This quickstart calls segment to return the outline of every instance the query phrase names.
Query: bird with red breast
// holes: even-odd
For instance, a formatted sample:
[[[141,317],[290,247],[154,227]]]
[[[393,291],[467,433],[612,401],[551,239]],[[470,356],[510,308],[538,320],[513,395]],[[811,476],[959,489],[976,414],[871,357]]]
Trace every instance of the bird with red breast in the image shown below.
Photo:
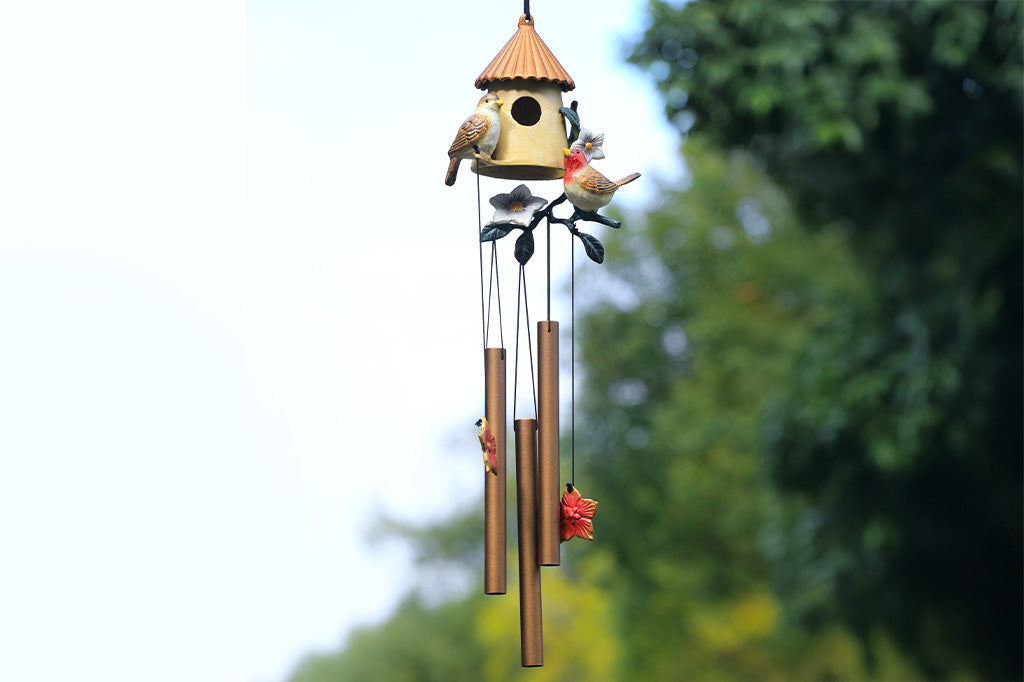
[[[476,109],[461,125],[448,152],[450,161],[444,184],[450,186],[454,185],[459,165],[464,158],[470,158],[479,153],[485,160],[489,160],[497,144],[500,133],[500,119],[499,108],[503,103],[495,93],[489,93],[480,99]]]
[[[640,173],[633,173],[617,181],[611,181],[588,163],[582,149],[563,149],[565,174],[564,179],[564,189],[567,199],[578,209],[588,212],[593,212],[609,203],[617,190],[622,186],[640,177]]]

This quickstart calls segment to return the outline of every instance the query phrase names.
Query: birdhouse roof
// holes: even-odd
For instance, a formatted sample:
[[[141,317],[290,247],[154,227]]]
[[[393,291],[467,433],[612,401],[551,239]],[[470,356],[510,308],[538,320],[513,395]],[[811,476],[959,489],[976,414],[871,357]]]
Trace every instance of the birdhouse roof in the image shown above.
[[[574,89],[574,82],[535,30],[535,17],[527,18],[525,14],[520,17],[517,31],[510,39],[478,77],[474,83],[477,88],[486,89],[492,82],[519,78],[524,79],[550,82],[558,84],[563,92]]]

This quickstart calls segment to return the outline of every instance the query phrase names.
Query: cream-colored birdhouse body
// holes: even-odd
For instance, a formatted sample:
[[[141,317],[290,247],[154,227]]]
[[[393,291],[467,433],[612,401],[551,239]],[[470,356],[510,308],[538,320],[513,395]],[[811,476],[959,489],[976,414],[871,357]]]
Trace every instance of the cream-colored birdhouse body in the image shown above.
[[[572,79],[536,33],[533,18],[527,19],[525,15],[520,18],[517,32],[476,80],[476,87],[497,93],[503,103],[500,111],[501,123],[498,143],[492,155],[492,164],[480,163],[477,172],[492,177],[523,180],[542,180],[559,179],[564,176],[564,160],[562,149],[567,146],[565,122],[559,110],[562,106],[562,92],[575,88]]]
[[[493,84],[490,89],[503,100],[499,141],[492,155],[495,166],[481,166],[480,172],[491,177],[526,180],[539,180],[558,179],[564,176],[564,164],[562,150],[567,144],[564,120],[559,110],[562,106],[561,89],[555,84],[516,79]]]

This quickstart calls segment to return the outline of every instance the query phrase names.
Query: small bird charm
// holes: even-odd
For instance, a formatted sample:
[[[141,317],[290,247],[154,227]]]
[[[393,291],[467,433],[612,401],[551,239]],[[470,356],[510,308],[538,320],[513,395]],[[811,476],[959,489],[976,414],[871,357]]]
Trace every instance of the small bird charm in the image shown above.
[[[578,209],[589,212],[593,212],[609,203],[618,188],[640,177],[640,173],[633,173],[614,183],[589,165],[582,149],[563,149],[565,174],[564,179],[564,191],[570,202]]]
[[[445,180],[445,185],[452,186],[455,182],[458,168],[462,159],[471,158],[478,153],[489,159],[497,144],[500,131],[500,123],[499,108],[503,103],[495,93],[489,93],[481,98],[474,113],[462,123],[448,153],[450,161]]]
[[[497,443],[495,438],[488,425],[486,417],[483,417],[475,423],[481,428],[478,437],[482,448],[485,471],[489,473],[497,474]]]

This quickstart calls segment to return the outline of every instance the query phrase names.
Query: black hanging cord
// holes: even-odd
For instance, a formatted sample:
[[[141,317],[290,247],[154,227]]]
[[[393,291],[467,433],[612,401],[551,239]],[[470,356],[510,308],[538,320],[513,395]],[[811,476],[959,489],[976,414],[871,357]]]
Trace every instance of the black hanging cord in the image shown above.
[[[546,220],[547,233],[546,237],[547,249],[547,319],[550,323],[551,318],[551,225],[550,220]],[[549,332],[550,330],[550,324],[549,325]]]
[[[487,273],[487,337],[490,337],[490,304],[494,299],[493,294],[497,288],[498,294],[498,332],[501,343],[501,347],[505,348],[505,334],[504,325],[502,322],[502,281],[499,275],[498,268],[498,245],[493,242],[490,245],[490,269]]]
[[[491,302],[493,298],[492,294],[494,286],[494,271],[496,266],[496,262],[494,256],[494,246],[492,242],[491,257],[488,275],[488,282],[486,300],[486,322],[485,327],[486,331],[485,336],[485,349],[487,346],[487,342],[489,334],[491,317]]]
[[[530,6],[529,0],[524,0],[524,13],[527,21],[531,21]]]
[[[485,296],[483,268],[483,247],[479,237],[482,230],[480,176],[477,172],[476,183],[477,191],[478,225],[477,241],[479,250],[480,268],[481,306],[484,348],[488,348],[488,339],[490,327],[492,294],[496,289],[500,346],[504,348],[500,287],[500,280],[495,242],[491,242],[491,253],[490,268],[488,274],[488,283]],[[474,162],[478,170],[479,161],[477,158]]]
[[[534,367],[532,347],[532,328],[530,322],[528,303],[528,293],[526,285],[525,270],[525,266],[521,266],[522,279],[524,292],[523,299],[526,321],[526,326],[529,355],[529,361],[534,408],[534,414],[536,418],[538,413],[536,387],[536,382],[534,374]]]
[[[505,348],[503,337],[503,321],[501,305],[500,284],[500,278],[496,246],[496,242],[492,242],[491,257],[493,266],[494,278],[494,282],[497,299],[498,319],[500,347]]]
[[[575,313],[574,282],[575,278],[574,255],[574,251],[575,241],[570,233],[571,273],[571,385],[571,472],[570,482],[566,488],[571,492],[574,486],[575,476]]]
[[[516,415],[518,378],[520,323],[520,305],[522,290],[522,282],[523,266],[520,264],[520,272],[517,278],[517,304],[515,334],[515,351],[514,368],[513,391],[513,408],[512,413],[514,422]]]
[[[485,312],[485,306],[483,260],[483,248],[480,236],[482,230],[481,203],[480,176],[477,171],[476,178],[478,224],[478,228],[476,236],[476,240],[478,244],[479,256],[479,265],[482,329],[483,348],[487,349],[487,338],[488,316]],[[479,160],[475,158],[475,171],[479,169]]]
[[[524,309],[526,320],[526,332],[528,344],[529,360],[534,409],[534,415],[537,415],[537,406],[536,385],[533,367],[533,357],[528,306],[528,296],[526,288],[525,267],[521,264],[517,287],[516,336],[513,390],[513,419],[515,418],[517,402],[520,324],[520,308]]]

